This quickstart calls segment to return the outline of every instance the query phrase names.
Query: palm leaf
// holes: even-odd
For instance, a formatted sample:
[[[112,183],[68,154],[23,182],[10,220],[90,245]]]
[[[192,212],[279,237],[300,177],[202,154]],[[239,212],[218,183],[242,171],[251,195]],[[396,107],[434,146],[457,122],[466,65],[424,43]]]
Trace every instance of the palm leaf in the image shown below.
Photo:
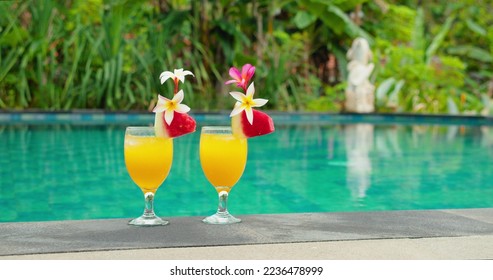
[[[444,24],[438,33],[433,39],[431,43],[426,50],[425,55],[426,60],[426,64],[430,64],[431,60],[444,41],[446,36],[450,30],[455,19],[455,16],[449,16],[446,20]]]

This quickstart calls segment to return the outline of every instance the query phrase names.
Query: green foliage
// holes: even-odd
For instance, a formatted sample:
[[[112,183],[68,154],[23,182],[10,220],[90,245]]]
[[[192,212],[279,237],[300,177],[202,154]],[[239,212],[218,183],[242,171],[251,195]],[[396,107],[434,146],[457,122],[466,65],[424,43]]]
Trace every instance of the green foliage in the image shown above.
[[[396,46],[389,44],[385,41],[377,41],[377,60],[381,62],[378,66],[377,73],[378,78],[377,85],[385,88],[377,88],[378,105],[381,110],[386,111],[411,112],[444,113],[448,112],[447,101],[448,97],[459,98],[462,92],[460,89],[464,84],[464,72],[465,66],[461,60],[455,57],[445,56],[434,56],[428,63],[425,52],[408,46]]]
[[[250,63],[258,67],[254,79],[258,97],[270,99],[265,108],[287,111],[339,111],[344,101],[347,51],[354,37],[364,37],[372,44],[376,67],[371,80],[377,85],[376,99],[378,110],[387,111],[444,113],[457,111],[471,113],[490,112],[488,83],[493,80],[493,23],[493,4],[486,0],[440,1],[294,0],[232,0],[210,1],[175,0],[76,0],[70,1],[48,0],[28,0],[24,1],[0,1],[0,109],[38,108],[48,110],[68,110],[80,108],[99,108],[109,110],[148,110],[154,106],[158,93],[169,97],[172,90],[171,82],[161,85],[158,78],[162,71],[185,67],[196,74],[180,87],[185,91],[185,103],[197,111],[228,110],[235,102],[227,93],[236,88],[223,84],[228,78],[229,67]],[[358,11],[362,11],[361,26],[355,18]]]
[[[332,87],[328,85],[325,89],[325,95],[315,98],[310,99],[307,103],[306,110],[314,112],[334,112],[334,113],[342,111],[342,105],[344,101],[344,94],[346,86],[346,83],[340,83]]]
[[[472,51],[468,48],[459,48],[447,54],[444,50],[448,43],[448,39],[454,30],[456,14],[455,10],[451,11],[442,24],[433,28],[434,33],[430,33],[425,22],[427,20],[425,10],[419,6],[415,11],[407,7],[394,8],[391,4],[389,11],[399,11],[400,16],[395,18],[394,26],[403,22],[399,17],[406,18],[405,23],[400,29],[402,33],[397,35],[382,31],[381,37],[388,40],[378,39],[375,46],[376,52],[377,67],[375,76],[377,84],[376,98],[378,109],[382,111],[439,113],[458,113],[463,112],[478,113],[484,108],[479,96],[467,90],[467,65],[460,56],[453,56],[461,51]],[[488,58],[485,54],[484,59]]]
[[[390,5],[388,12],[383,15],[383,24],[386,26],[392,26],[392,28],[384,28],[379,31],[381,34],[381,38],[391,41],[395,40],[400,41],[408,41],[411,37],[415,28],[415,27],[416,11],[410,7],[395,5]],[[419,22],[416,22],[417,23],[419,26]]]

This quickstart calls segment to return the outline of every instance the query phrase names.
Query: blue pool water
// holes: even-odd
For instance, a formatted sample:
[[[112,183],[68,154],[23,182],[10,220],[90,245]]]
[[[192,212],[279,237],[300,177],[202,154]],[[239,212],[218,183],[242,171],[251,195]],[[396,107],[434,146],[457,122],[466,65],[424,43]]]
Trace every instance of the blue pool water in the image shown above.
[[[266,136],[249,139],[249,154],[245,173],[231,193],[229,208],[234,215],[249,214],[351,211],[465,208],[493,207],[493,126],[489,124],[476,125],[475,121],[460,124],[442,119],[429,123],[425,120],[404,119],[397,123],[386,117],[376,117],[369,120],[359,116],[351,118],[326,116],[315,121],[281,115],[275,116],[276,132]],[[123,158],[124,129],[128,125],[145,125],[153,122],[148,115],[140,118],[105,121],[67,120],[49,122],[32,119],[0,122],[0,222],[117,218],[139,217],[143,208],[143,196],[127,174]],[[202,173],[198,156],[200,126],[195,133],[174,139],[174,162],[169,176],[157,193],[155,208],[158,215],[166,217],[179,216],[206,216],[216,211],[217,195]],[[197,115],[198,124],[224,124],[229,120],[220,117],[212,120]]]

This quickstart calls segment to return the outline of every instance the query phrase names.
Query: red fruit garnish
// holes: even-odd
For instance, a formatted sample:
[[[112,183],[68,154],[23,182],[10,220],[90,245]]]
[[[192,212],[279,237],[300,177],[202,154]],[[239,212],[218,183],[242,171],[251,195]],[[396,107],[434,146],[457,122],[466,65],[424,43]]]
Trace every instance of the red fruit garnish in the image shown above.
[[[185,113],[179,113],[175,111],[173,119],[170,126],[164,121],[164,112],[159,112],[155,114],[155,128],[156,136],[164,137],[169,138],[174,138],[190,133],[194,132],[196,129],[196,122],[192,117]]]
[[[238,137],[245,138],[250,138],[267,134],[271,133],[275,131],[274,124],[272,118],[265,113],[254,109],[252,109],[253,113],[253,124],[250,124],[246,116],[246,112],[244,111],[232,117],[232,128],[233,134]]]

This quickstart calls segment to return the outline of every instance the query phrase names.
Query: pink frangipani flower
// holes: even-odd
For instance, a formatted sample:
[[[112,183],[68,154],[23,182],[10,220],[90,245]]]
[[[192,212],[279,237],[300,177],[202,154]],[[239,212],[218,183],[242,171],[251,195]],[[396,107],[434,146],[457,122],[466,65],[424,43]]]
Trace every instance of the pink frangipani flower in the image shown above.
[[[229,75],[234,79],[226,81],[225,84],[229,84],[236,83],[238,87],[241,87],[246,93],[248,83],[253,76],[255,72],[255,67],[250,64],[245,64],[242,68],[240,73],[239,69],[235,68],[236,67],[231,67],[229,71]]]

